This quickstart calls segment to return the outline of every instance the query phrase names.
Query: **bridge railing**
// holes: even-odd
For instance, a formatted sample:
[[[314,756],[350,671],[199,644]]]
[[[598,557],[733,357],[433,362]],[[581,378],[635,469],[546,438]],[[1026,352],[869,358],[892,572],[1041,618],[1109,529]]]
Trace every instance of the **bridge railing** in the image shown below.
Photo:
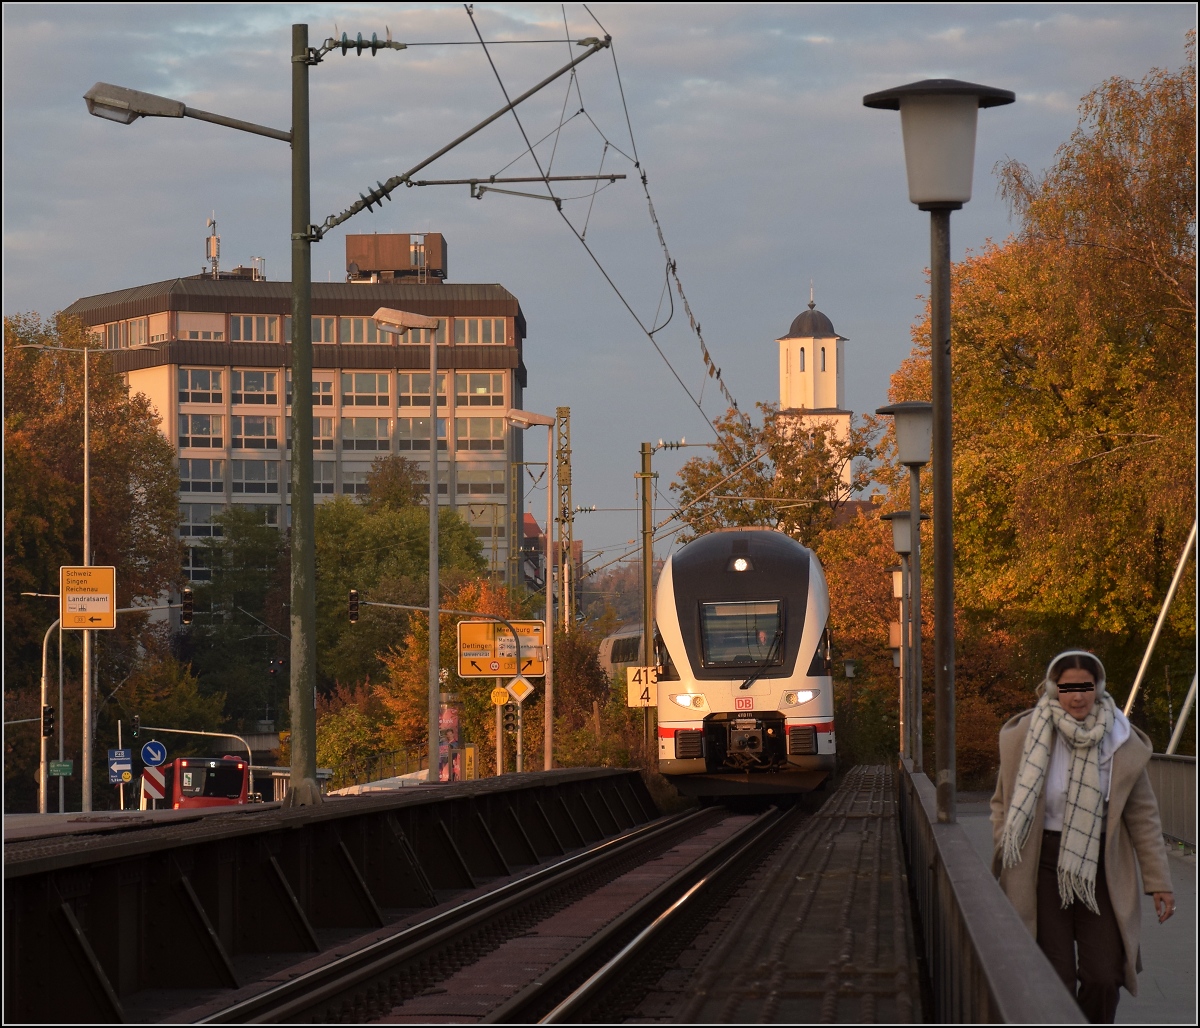
[[[930,1020],[943,1023],[1087,1023],[1081,1011],[972,846],[961,825],[937,823],[935,788],[924,773],[912,774],[910,762],[904,761],[898,778],[902,836],[921,929],[933,1003]]]
[[[1194,850],[1196,846],[1196,807],[1197,803],[1196,786],[1196,758],[1192,756],[1153,754],[1148,769],[1150,780],[1158,801],[1164,836],[1175,842],[1181,842]]]

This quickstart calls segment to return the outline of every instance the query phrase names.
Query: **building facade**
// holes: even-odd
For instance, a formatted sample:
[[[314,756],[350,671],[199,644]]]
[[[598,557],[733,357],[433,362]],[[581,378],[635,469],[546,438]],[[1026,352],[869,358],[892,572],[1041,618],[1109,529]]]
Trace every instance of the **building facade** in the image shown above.
[[[347,281],[312,284],[314,492],[317,503],[364,492],[372,461],[394,453],[426,467],[432,438],[439,448],[438,503],[454,505],[479,537],[491,571],[499,578],[508,574],[510,540],[520,550],[522,477],[513,471],[522,458],[522,433],[508,426],[506,411],[521,406],[527,376],[521,353],[527,327],[517,298],[498,284],[446,283],[446,244],[439,234],[347,236]],[[208,579],[202,540],[214,533],[213,518],[231,504],[259,508],[266,523],[285,527],[290,522],[291,287],[289,282],[268,282],[254,267],[167,280],[76,300],[64,313],[80,318],[108,350],[131,390],[148,395],[162,419],[161,427],[176,449],[180,474],[180,534],[187,548],[186,572],[194,582]],[[381,332],[371,316],[383,306],[439,318],[439,327],[398,336]],[[437,345],[438,382],[430,389],[430,345]]]

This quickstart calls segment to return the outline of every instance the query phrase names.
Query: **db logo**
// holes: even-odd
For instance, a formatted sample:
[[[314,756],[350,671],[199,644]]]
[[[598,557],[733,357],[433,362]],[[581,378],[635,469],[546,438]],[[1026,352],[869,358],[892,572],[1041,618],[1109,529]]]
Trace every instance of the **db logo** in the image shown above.
[[[753,697],[735,697],[734,704],[735,710],[754,710],[754,701]]]

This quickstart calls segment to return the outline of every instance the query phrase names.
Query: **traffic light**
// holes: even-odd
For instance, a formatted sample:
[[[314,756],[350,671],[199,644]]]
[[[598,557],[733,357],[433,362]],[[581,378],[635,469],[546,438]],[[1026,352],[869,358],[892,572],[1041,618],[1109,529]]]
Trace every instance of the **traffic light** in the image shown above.
[[[132,722],[132,732],[133,738],[138,738],[140,731],[140,715],[134,715]]]
[[[53,735],[54,725],[55,708],[50,705],[43,705],[42,710],[42,738],[48,738]]]
[[[349,619],[351,623],[356,623],[359,619],[359,594],[357,589],[351,589],[349,593]]]
[[[278,677],[278,673],[283,669],[285,661],[282,658],[277,660],[270,660],[269,663],[268,672],[271,679],[274,680]]]
[[[184,625],[191,625],[193,618],[193,593],[191,588],[184,588],[182,592],[180,622]]]
[[[503,709],[503,722],[504,730],[510,734],[515,734],[518,726],[518,705],[514,702],[510,702],[505,705]]]

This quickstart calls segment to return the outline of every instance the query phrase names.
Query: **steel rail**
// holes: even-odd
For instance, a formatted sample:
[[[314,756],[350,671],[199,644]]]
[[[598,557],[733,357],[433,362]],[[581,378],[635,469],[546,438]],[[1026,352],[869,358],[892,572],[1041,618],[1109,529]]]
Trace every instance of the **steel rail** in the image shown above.
[[[715,810],[707,809],[668,817],[626,832],[436,915],[249,998],[234,1003],[194,1023],[266,1023],[300,1019],[300,1015],[364,987],[381,976],[398,971],[405,965],[435,959],[438,952],[468,934],[557,888],[568,887],[582,877],[681,834],[714,818]]]
[[[739,866],[767,834],[795,816],[795,810],[784,813],[774,806],[700,857],[643,898],[531,984],[481,1019],[481,1023],[533,1023],[553,996],[619,945],[620,951],[537,1023],[594,1022],[594,1018],[582,1012],[588,1003],[629,969],[631,960],[643,950],[646,941],[668,921],[694,897],[707,896],[713,883],[723,882],[731,870]],[[622,946],[632,932],[635,938]]]

